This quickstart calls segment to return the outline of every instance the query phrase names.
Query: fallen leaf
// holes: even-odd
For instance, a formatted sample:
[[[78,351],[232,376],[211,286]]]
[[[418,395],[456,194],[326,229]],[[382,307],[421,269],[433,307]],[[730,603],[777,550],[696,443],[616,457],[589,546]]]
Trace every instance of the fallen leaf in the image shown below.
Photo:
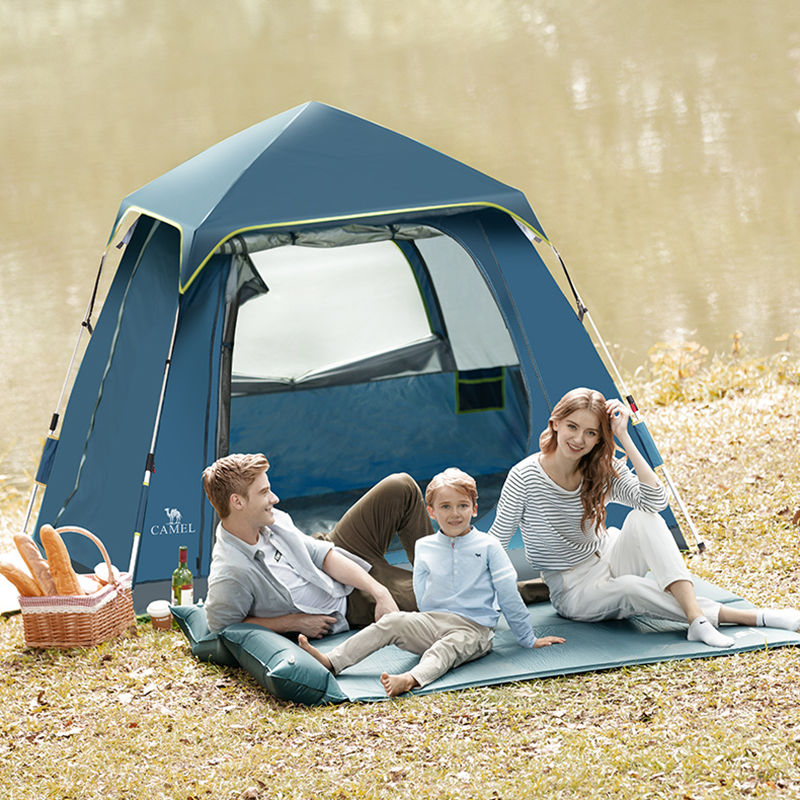
[[[71,736],[82,732],[85,729],[82,727],[72,727],[74,728],[65,729],[61,731],[55,733],[54,736],[61,738]]]

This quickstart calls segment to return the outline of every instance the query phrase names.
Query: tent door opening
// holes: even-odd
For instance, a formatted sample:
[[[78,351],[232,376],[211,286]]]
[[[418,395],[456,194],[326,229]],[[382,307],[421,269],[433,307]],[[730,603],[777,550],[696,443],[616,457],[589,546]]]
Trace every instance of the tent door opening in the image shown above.
[[[284,245],[256,251],[248,241],[249,259],[242,259],[256,274],[259,291],[238,292],[228,310],[235,315],[229,403],[221,403],[228,452],[264,452],[270,461],[272,486],[302,531],[328,531],[359,496],[400,465],[422,485],[445,467],[458,466],[473,475],[478,482],[481,516],[493,508],[508,469],[526,454],[530,413],[516,350],[496,302],[477,264],[457,242],[433,229],[416,227],[414,237],[376,241],[345,231],[326,232],[326,246]]]

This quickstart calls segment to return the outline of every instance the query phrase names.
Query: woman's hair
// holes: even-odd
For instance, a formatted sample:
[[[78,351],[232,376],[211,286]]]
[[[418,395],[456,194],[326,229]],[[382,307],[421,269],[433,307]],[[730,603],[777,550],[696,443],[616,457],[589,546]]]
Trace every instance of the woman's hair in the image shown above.
[[[202,476],[204,487],[207,497],[221,519],[226,519],[230,513],[230,498],[232,494],[246,496],[252,483],[269,468],[269,462],[263,454],[231,454],[218,460],[204,470]]]
[[[583,409],[593,412],[597,416],[600,435],[599,440],[592,449],[580,459],[579,468],[582,476],[581,501],[584,509],[581,521],[581,529],[586,532],[588,522],[592,529],[604,526],[606,517],[606,500],[611,488],[611,479],[618,475],[614,462],[615,446],[608,413],[606,409],[606,399],[600,392],[584,388],[576,388],[561,398],[552,411],[548,426],[540,436],[540,449],[542,453],[549,454],[555,452],[557,445],[557,433],[552,423],[565,419],[576,411]]]
[[[469,498],[473,506],[476,504],[478,496],[476,484],[475,480],[468,474],[457,468],[449,468],[444,471],[434,476],[431,480],[426,489],[425,497],[426,505],[433,506],[435,498],[436,492],[445,486],[449,486],[461,492]]]

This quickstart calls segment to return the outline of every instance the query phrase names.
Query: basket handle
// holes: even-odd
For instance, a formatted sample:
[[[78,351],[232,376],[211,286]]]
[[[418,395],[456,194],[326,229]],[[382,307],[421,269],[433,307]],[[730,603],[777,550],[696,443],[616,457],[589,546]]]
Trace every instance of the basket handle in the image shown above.
[[[114,573],[114,569],[112,565],[106,549],[101,540],[95,535],[86,529],[76,526],[65,526],[55,529],[60,534],[67,532],[73,532],[81,534],[93,541],[101,552],[107,566],[108,575],[109,581],[107,582],[115,587],[120,583]]]

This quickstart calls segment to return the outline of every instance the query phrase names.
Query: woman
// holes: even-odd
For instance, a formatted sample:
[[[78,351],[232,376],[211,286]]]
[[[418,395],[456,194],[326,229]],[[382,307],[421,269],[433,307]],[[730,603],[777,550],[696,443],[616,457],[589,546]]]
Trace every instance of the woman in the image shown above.
[[[540,437],[540,450],[514,466],[509,472],[498,503],[496,519],[490,530],[506,548],[519,526],[528,562],[541,573],[550,590],[551,601],[561,616],[581,621],[620,619],[638,615],[689,622],[688,639],[719,647],[733,646],[734,640],[717,630],[719,624],[758,625],[796,630],[800,627],[800,612],[790,609],[743,610],[696,596],[691,576],[660,512],[669,503],[665,489],[632,440],[628,429],[629,411],[619,399],[606,400],[601,393],[581,387],[566,394],[554,408],[547,428]],[[615,502],[632,507],[621,529],[605,529],[606,503]],[[635,475],[622,460],[614,459],[614,436],[635,469]],[[644,577],[649,569],[655,581]]]

